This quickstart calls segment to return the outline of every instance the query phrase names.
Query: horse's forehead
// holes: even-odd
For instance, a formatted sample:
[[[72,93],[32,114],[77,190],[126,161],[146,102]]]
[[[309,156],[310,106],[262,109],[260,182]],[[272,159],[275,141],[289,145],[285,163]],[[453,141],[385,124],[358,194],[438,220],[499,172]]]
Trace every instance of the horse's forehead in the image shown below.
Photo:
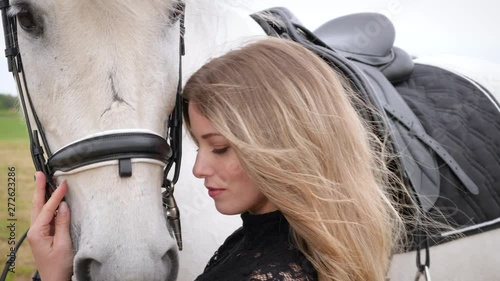
[[[171,12],[174,7],[175,0],[148,0],[144,1],[114,0],[54,0],[38,1],[32,0],[33,7],[38,14],[44,15],[47,31],[56,33],[58,38],[71,38],[71,40],[79,40],[74,38],[74,34],[80,34],[88,40],[93,41],[93,39],[88,37],[93,34],[105,34],[116,35],[121,40],[125,40],[122,36],[131,37],[142,40],[156,34],[160,34],[168,30]],[[103,40],[98,35],[95,40]],[[115,40],[114,36],[107,39],[111,40]]]
[[[11,0],[10,2],[12,6],[18,6],[29,5],[36,9],[40,9],[44,13],[49,14],[54,13],[58,15],[69,16],[73,15],[76,16],[93,14],[94,15],[112,15],[116,16],[123,15],[134,18],[151,15],[152,12],[168,15],[171,10],[175,8],[175,4],[177,0],[144,0],[140,1],[132,0],[47,0],[43,1],[29,0]],[[73,18],[73,20],[78,21],[78,18]]]
[[[27,4],[36,5],[42,7],[49,7],[52,9],[59,7],[70,7],[75,6],[94,7],[118,12],[126,10],[137,10],[139,11],[149,7],[164,8],[172,8],[177,1],[178,0],[144,0],[140,1],[132,0],[47,0],[43,1],[31,0],[11,0],[10,3],[12,5],[18,5]]]
[[[123,13],[138,12],[146,10],[155,9],[164,9],[171,8],[173,4],[174,0],[148,0],[144,1],[128,0],[122,1],[124,0],[77,0],[74,2],[78,5],[86,6],[96,8],[98,8],[107,12],[118,13]]]

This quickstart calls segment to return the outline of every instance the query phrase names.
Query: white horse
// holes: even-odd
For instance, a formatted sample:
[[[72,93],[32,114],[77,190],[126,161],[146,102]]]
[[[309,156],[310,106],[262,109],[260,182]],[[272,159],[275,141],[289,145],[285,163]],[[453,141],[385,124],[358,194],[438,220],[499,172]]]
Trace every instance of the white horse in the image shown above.
[[[119,1],[115,0],[88,0],[56,1],[12,0],[12,12],[23,16],[18,34],[25,72],[35,108],[45,129],[50,149],[55,151],[72,142],[93,134],[142,129],[164,136],[167,116],[173,108],[178,77],[179,35],[179,23],[175,15],[176,0]],[[118,176],[116,162],[58,176],[58,181],[67,180],[69,185],[67,200],[71,208],[72,224],[71,228],[75,251],[74,280],[86,280],[90,276],[92,280],[192,280],[200,273],[211,255],[229,234],[241,224],[238,217],[224,217],[216,212],[212,201],[204,193],[203,183],[192,176],[191,171],[196,153],[193,143],[185,136],[181,176],[175,193],[181,212],[184,247],[178,258],[175,240],[169,233],[161,203],[162,166],[140,161],[133,163],[133,177],[123,179]],[[183,60],[183,80],[210,59],[249,42],[263,38],[265,34],[247,11],[220,1],[192,0],[186,2],[186,55]],[[401,272],[415,273],[414,260],[408,261],[396,257],[391,274],[396,277]],[[462,271],[452,272],[432,264],[432,276],[463,276]],[[492,263],[487,280],[499,280],[500,276]],[[499,238],[486,233],[489,240],[499,242]]]

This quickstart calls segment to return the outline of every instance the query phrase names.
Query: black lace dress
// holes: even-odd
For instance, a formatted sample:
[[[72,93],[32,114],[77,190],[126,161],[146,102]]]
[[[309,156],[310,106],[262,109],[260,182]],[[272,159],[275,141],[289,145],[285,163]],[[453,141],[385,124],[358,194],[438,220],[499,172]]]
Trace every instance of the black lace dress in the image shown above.
[[[289,224],[280,211],[260,215],[242,214],[243,226],[230,235],[210,260],[203,273],[195,281],[318,281],[317,273],[312,265],[299,250],[292,246],[289,236]]]

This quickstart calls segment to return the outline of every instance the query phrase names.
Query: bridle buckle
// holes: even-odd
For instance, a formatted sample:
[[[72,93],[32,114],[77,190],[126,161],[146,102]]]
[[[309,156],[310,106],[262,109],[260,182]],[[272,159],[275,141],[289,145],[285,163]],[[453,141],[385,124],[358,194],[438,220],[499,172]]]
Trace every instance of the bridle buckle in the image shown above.
[[[182,240],[182,236],[180,220],[180,212],[177,204],[175,199],[173,195],[174,191],[174,185],[172,181],[166,179],[163,187],[165,190],[162,194],[163,207],[165,208],[167,217],[168,223],[172,228],[175,239],[176,239],[179,250],[182,250],[183,246]]]
[[[429,268],[428,266],[424,266],[423,271],[418,270],[416,276],[414,280],[417,281],[419,281],[422,276],[424,276],[424,280],[427,281],[431,281],[430,273]]]

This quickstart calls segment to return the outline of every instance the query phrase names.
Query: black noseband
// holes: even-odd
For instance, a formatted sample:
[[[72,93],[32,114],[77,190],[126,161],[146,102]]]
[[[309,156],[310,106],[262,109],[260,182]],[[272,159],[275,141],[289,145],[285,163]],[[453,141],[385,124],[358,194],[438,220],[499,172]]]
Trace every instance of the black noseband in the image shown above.
[[[132,158],[146,158],[160,161],[167,164],[172,155],[172,151],[168,143],[163,137],[149,133],[131,133],[116,133],[88,138],[74,143],[61,149],[48,159],[48,166],[52,169],[51,174],[57,171],[66,172],[89,165],[112,160],[119,160],[119,172],[121,177],[130,177],[132,173],[130,162]]]

